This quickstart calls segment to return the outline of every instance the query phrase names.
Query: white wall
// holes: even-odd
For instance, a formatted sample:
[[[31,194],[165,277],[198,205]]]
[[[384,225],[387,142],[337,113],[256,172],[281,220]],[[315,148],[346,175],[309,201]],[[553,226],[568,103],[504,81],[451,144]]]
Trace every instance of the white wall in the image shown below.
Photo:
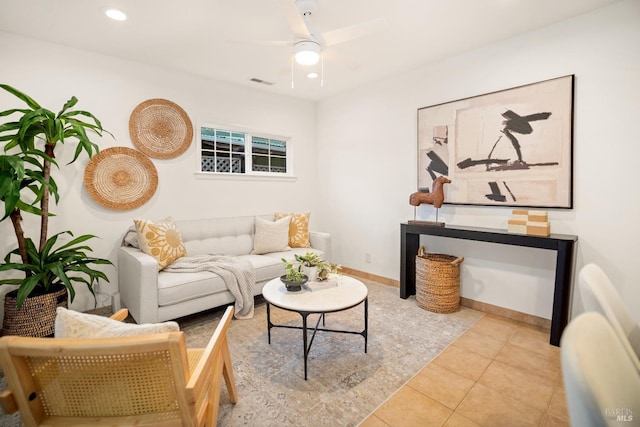
[[[242,125],[294,137],[297,182],[239,181],[198,179],[195,175],[195,146],[174,160],[153,160],[159,172],[159,189],[151,201],[136,210],[117,212],[100,207],[87,194],[82,182],[86,159],[55,173],[63,197],[51,222],[52,232],[71,229],[77,234],[94,233],[102,239],[93,243],[97,255],[115,261],[117,244],[133,218],[160,218],[169,215],[182,219],[265,213],[277,210],[312,210],[312,228],[333,232],[335,261],[350,267],[395,279],[399,277],[399,224],[414,216],[407,197],[416,189],[416,112],[418,108],[569,74],[576,74],[574,145],[574,210],[550,210],[553,232],[579,235],[577,269],[589,261],[602,264],[640,322],[640,293],[635,270],[640,229],[634,222],[640,211],[640,199],[634,187],[640,176],[636,161],[640,153],[633,125],[640,115],[640,2],[627,0],[584,16],[399,75],[316,104],[109,57],[71,49],[0,32],[0,80],[24,91],[55,112],[72,95],[79,97],[79,107],[95,113],[116,139],[104,138],[100,147],[119,146],[133,147],[128,134],[128,119],[133,108],[145,99],[158,97],[170,99],[185,108],[195,125],[201,120]],[[550,318],[555,257],[550,251],[432,238],[427,241],[429,250],[464,255],[462,293],[466,297]],[[443,206],[438,218],[452,224],[505,228],[510,208]],[[0,256],[16,246],[11,224],[7,221],[0,223]],[[107,270],[112,283],[101,285],[100,305],[109,303],[107,295],[117,291],[116,269]],[[84,291],[72,306],[77,309],[92,308],[92,298]],[[0,92],[0,110],[16,107],[16,99]],[[434,219],[433,209],[429,206],[419,208],[418,218]],[[59,152],[63,164],[72,158],[73,143]],[[371,263],[365,263],[365,253],[371,253]]]
[[[141,102],[150,98],[164,98],[174,101],[186,111],[195,125],[201,120],[218,124],[242,125],[274,134],[292,137],[295,155],[294,172],[298,179],[293,182],[255,180],[205,179],[197,177],[195,141],[186,153],[174,159],[164,160],[152,159],[159,176],[158,190],[151,200],[141,207],[128,211],[114,211],[102,207],[89,196],[82,183],[87,158],[53,173],[61,192],[60,204],[51,208],[58,215],[50,220],[50,233],[70,229],[76,234],[96,234],[102,239],[91,243],[96,255],[116,261],[116,251],[124,232],[135,218],[159,219],[170,215],[177,219],[220,217],[239,215],[267,214],[278,210],[293,211],[314,210],[316,182],[316,104],[157,68],[115,58],[81,51],[0,32],[0,81],[15,87],[31,96],[43,106],[57,112],[68,98],[75,94],[79,100],[77,108],[93,112],[116,138],[103,138],[100,147],[121,146],[135,148],[128,134],[128,122],[131,111]],[[0,223],[0,257],[17,246],[9,220]],[[116,268],[106,268],[112,282],[100,285],[99,305],[111,304],[108,295],[115,293],[118,288]],[[72,307],[81,310],[93,308],[93,300],[86,290],[77,296]],[[2,90],[0,96],[0,111],[21,106],[21,102]],[[61,166],[71,160],[75,147],[73,142],[57,148]],[[26,227],[33,229],[32,219],[25,214]],[[312,214],[312,227],[317,216]],[[0,292],[9,291],[5,285]]]
[[[575,73],[574,140],[574,210],[550,210],[552,232],[579,235],[576,269],[594,261],[603,267],[632,309],[636,320],[640,321],[640,286],[637,278],[640,201],[637,185],[640,180],[640,146],[635,124],[640,118],[640,2],[628,0],[582,16],[378,82],[321,102],[318,113],[318,154],[320,163],[326,166],[318,169],[319,194],[324,202],[320,209],[321,228],[333,233],[335,261],[354,268],[394,279],[399,279],[400,223],[414,217],[407,197],[417,189],[416,157],[417,133],[416,112],[419,108]],[[547,318],[551,316],[555,259],[554,252],[442,238],[429,238],[426,242],[430,251],[463,255],[462,296]],[[440,210],[438,219],[449,224],[478,226],[505,229],[512,208],[494,207],[468,207],[445,205]],[[433,220],[435,216],[432,206],[421,206],[418,218]],[[574,313],[582,307],[577,295],[574,299]],[[365,263],[365,253],[371,253],[371,263]]]

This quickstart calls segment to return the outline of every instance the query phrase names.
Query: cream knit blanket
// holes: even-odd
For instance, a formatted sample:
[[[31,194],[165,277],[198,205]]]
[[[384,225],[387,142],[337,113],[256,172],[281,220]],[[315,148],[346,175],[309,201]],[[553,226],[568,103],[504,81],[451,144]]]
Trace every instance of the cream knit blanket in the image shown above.
[[[254,311],[254,299],[255,271],[253,266],[249,261],[234,257],[218,255],[199,255],[179,258],[163,270],[169,272],[190,272],[209,271],[221,276],[227,287],[235,298],[235,317],[238,319],[249,319],[253,317]]]

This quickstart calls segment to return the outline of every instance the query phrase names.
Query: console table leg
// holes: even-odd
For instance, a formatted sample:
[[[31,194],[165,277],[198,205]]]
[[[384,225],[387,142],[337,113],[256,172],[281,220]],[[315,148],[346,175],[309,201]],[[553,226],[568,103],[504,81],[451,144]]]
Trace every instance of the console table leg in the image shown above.
[[[550,344],[559,346],[562,333],[568,322],[570,309],[572,281],[574,242],[561,241],[558,245],[556,260],[556,269],[554,293],[552,319],[550,335]]]
[[[401,237],[401,251],[400,286],[400,297],[405,299],[414,294],[415,294],[415,257],[418,252],[420,240],[420,235],[406,232],[405,230],[402,230]]]

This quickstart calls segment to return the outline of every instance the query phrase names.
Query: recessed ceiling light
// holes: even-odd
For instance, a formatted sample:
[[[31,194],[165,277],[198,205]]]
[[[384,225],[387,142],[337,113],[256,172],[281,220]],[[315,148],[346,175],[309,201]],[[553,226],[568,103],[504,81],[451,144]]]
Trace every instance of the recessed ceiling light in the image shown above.
[[[307,77],[310,79],[314,79],[318,77],[318,73],[314,72],[312,72],[308,74],[307,73]]]
[[[117,9],[108,7],[102,9],[105,15],[111,19],[119,21],[123,21],[127,19],[127,15],[123,12]]]

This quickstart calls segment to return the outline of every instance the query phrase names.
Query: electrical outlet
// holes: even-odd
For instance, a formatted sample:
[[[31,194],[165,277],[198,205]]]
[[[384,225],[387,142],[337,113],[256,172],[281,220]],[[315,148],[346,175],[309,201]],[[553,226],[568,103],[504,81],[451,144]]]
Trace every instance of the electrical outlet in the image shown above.
[[[367,263],[371,263],[371,254],[369,253],[365,253],[365,262]]]

